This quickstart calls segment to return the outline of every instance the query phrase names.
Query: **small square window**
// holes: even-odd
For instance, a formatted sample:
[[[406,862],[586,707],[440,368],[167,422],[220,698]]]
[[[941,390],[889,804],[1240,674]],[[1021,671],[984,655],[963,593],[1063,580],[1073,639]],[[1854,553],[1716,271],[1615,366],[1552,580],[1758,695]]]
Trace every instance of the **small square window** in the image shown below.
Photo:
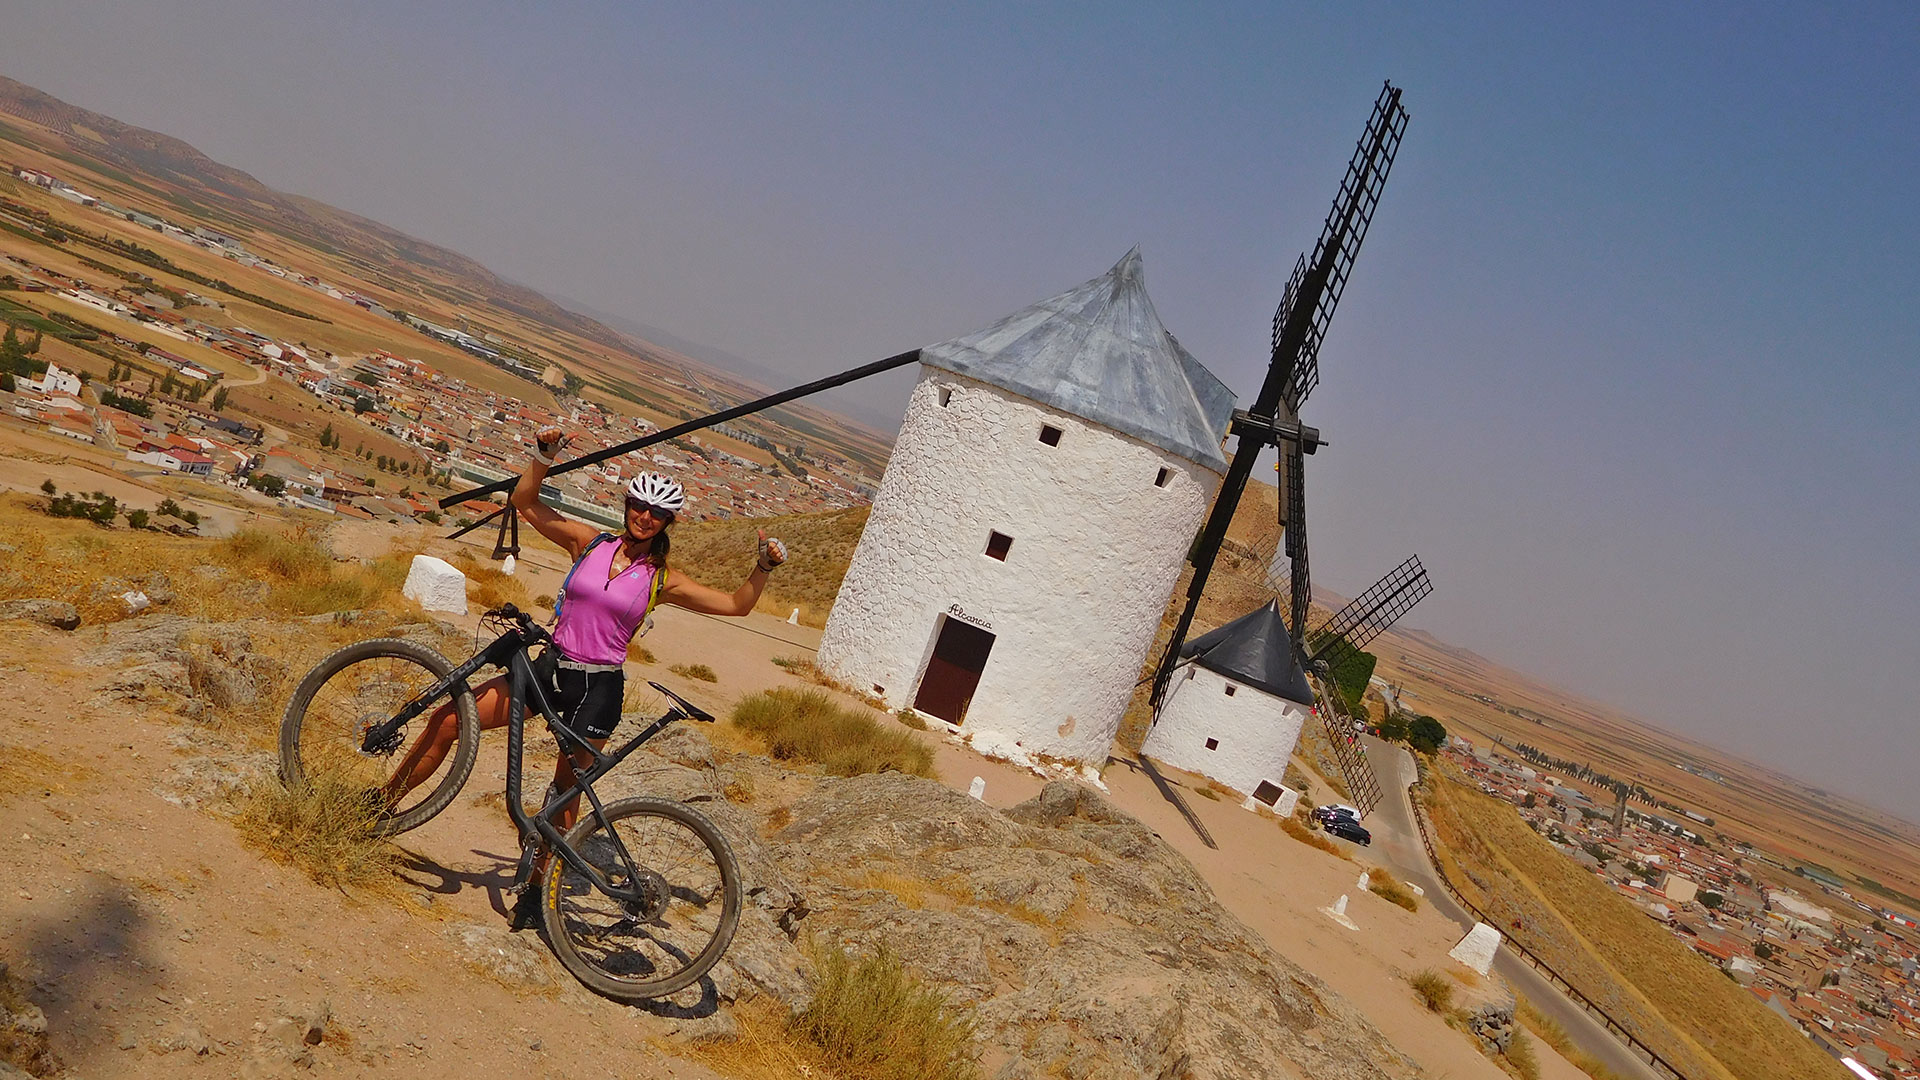
[[[998,560],[1004,561],[1007,557],[1012,541],[1011,537],[997,531],[991,531],[985,552],[988,557]]]
[[[944,387],[938,390],[938,403],[940,407],[948,407],[952,396],[952,389]]]
[[[1237,689],[1237,687],[1229,683],[1225,688],[1225,692],[1226,696],[1235,696]]]
[[[1169,484],[1173,474],[1169,468],[1164,467],[1160,468],[1155,482],[1155,486],[1161,488],[1166,488]]]
[[[875,694],[884,696],[885,692],[886,692],[883,686],[879,684],[873,684],[872,689]]]
[[[1209,738],[1205,740],[1205,748],[1210,751],[1217,750],[1219,745],[1218,739],[1213,738]]]
[[[1043,425],[1040,432],[1039,441],[1048,446],[1058,446],[1063,433],[1061,429],[1051,425]]]

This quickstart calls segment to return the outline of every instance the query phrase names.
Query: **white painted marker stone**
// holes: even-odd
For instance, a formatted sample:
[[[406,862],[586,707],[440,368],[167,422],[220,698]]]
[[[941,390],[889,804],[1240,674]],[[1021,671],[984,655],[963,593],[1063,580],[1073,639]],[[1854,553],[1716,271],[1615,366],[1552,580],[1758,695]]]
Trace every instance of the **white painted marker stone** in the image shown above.
[[[1356,887],[1358,891],[1368,891],[1370,884],[1370,872],[1363,872],[1358,879]]]
[[[502,566],[502,572],[504,575],[511,576],[515,573],[517,564],[514,555],[510,554],[505,556]]]
[[[404,596],[417,602],[425,609],[463,615],[467,614],[466,577],[461,571],[439,558],[422,554],[414,557],[402,592]]]
[[[984,777],[976,776],[972,781],[969,788],[969,795],[977,800],[983,800],[986,783]]]
[[[1342,894],[1331,907],[1321,907],[1320,911],[1337,923],[1348,929],[1357,930],[1357,926],[1346,913],[1348,904],[1348,898],[1347,894]]]
[[[799,608],[795,606],[792,610],[787,623],[790,625],[798,625]]]
[[[1484,976],[1489,972],[1502,939],[1501,933],[1494,927],[1479,921],[1450,952],[1449,956]]]

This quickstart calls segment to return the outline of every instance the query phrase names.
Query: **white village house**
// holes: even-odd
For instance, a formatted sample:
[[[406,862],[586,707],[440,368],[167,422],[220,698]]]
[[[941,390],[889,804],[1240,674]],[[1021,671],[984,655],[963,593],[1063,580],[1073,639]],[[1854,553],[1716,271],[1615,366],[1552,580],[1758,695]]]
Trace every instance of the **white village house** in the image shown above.
[[[1190,543],[1226,468],[1222,448],[1234,395],[1166,332],[1146,294],[1137,250],[1101,277],[1007,317],[985,330],[921,350],[921,376],[820,644],[817,663],[827,674],[896,708],[910,707],[976,734],[1017,741],[1026,752],[1096,763],[1104,762]]]
[[[1311,685],[1295,659],[1277,599],[1184,645],[1180,653],[1186,661],[1175,673],[1142,753],[1178,768],[1205,775],[1271,806],[1283,798],[1285,769],[1314,701]]]

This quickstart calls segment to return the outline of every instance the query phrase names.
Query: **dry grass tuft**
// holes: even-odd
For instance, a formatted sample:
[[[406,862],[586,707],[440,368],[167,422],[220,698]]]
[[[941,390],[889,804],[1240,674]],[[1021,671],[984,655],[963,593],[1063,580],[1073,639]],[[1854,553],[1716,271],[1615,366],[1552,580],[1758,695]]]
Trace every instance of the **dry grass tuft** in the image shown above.
[[[448,557],[449,562],[464,573],[468,579],[467,591],[470,602],[484,609],[494,609],[510,602],[523,610],[530,607],[531,601],[524,583],[516,577],[505,574],[497,564],[482,561],[463,549]]]
[[[775,806],[768,812],[763,829],[764,834],[770,836],[784,829],[792,823],[793,817],[790,807],[784,804]]]
[[[973,1080],[979,1073],[972,1054],[973,1028],[970,1018],[949,1012],[945,995],[919,981],[888,949],[857,958],[836,947],[817,951],[815,957],[819,978],[812,1004],[791,1021],[791,1030],[821,1050],[842,1080]]]
[[[298,868],[319,885],[340,888],[343,892],[390,893],[397,889],[399,860],[396,850],[376,833],[377,813],[366,803],[364,790],[339,778],[321,775],[294,789],[273,780],[262,781],[247,794],[236,822],[242,841],[269,857]]]
[[[911,909],[923,909],[926,905],[928,884],[920,879],[889,871],[878,871],[868,870],[855,881],[858,887],[883,890],[894,896],[904,906]]]
[[[718,679],[716,674],[711,667],[705,664],[674,664],[669,667],[669,671],[682,677],[710,683],[717,683]]]
[[[1375,868],[1369,871],[1369,891],[1410,912],[1417,912],[1419,908],[1419,899],[1389,872],[1383,868]]]
[[[741,1002],[732,1009],[739,1033],[734,1040],[671,1048],[677,1053],[688,1054],[726,1075],[753,1080],[978,1080],[971,1019],[949,1010],[945,996],[916,979],[888,950],[857,958],[838,947],[811,950],[820,978],[812,1004],[800,1014],[790,1014],[773,999],[762,997]]]
[[[1524,1032],[1516,1030],[1511,1033],[1509,1044],[1504,1054],[1506,1061],[1522,1080],[1539,1080],[1541,1073],[1541,1066],[1530,1039]]]
[[[731,718],[733,725],[761,739],[775,759],[813,763],[832,775],[849,776],[892,770],[924,777],[934,777],[932,749],[904,730],[883,727],[869,716],[840,707],[821,691],[778,688],[745,697],[735,706]]]
[[[1622,1080],[1617,1073],[1590,1054],[1574,1045],[1570,1037],[1557,1022],[1542,1013],[1527,998],[1519,997],[1516,1015],[1521,1024],[1575,1067],[1595,1080]]]
[[[1280,820],[1281,829],[1296,840],[1351,862],[1351,855],[1324,835],[1309,828],[1295,817],[1289,817]]]
[[[207,553],[208,562],[238,572],[244,579],[268,585],[270,608],[286,614],[303,615],[377,607],[397,597],[407,575],[411,557],[399,553],[363,562],[336,563],[317,528],[298,527],[280,532],[247,528],[214,545]]]
[[[1409,977],[1409,984],[1428,1009],[1434,1012],[1444,1014],[1451,1006],[1455,989],[1453,984],[1444,974],[1432,969],[1425,969]]]
[[[648,648],[635,639],[630,643],[627,654],[629,659],[645,665],[652,665],[658,662],[656,655]]]
[[[744,1080],[828,1080],[834,1073],[820,1049],[791,1033],[791,1014],[776,1000],[767,996],[738,1001],[730,1010],[737,1026],[737,1036],[730,1041],[697,1042],[690,1045],[658,1044],[660,1050],[671,1055],[690,1056],[722,1074]]]

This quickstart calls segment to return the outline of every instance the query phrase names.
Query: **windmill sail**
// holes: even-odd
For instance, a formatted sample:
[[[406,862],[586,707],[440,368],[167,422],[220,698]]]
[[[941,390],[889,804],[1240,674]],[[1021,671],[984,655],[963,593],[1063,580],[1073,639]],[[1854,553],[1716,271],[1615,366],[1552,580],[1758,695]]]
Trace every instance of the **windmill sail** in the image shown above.
[[[1150,699],[1156,708],[1160,704],[1229,525],[1257,459],[1267,445],[1292,446],[1295,456],[1318,448],[1317,431],[1310,442],[1299,423],[1298,408],[1318,382],[1318,351],[1371,220],[1407,122],[1399,89],[1387,83],[1376,103],[1365,134],[1360,139],[1311,257],[1299,260],[1275,316],[1269,371],[1251,410],[1235,416],[1236,451],[1190,558],[1194,568],[1183,609],[1156,669]],[[1295,464],[1290,495],[1288,537],[1293,564],[1294,608],[1303,612],[1308,588],[1299,469]]]

